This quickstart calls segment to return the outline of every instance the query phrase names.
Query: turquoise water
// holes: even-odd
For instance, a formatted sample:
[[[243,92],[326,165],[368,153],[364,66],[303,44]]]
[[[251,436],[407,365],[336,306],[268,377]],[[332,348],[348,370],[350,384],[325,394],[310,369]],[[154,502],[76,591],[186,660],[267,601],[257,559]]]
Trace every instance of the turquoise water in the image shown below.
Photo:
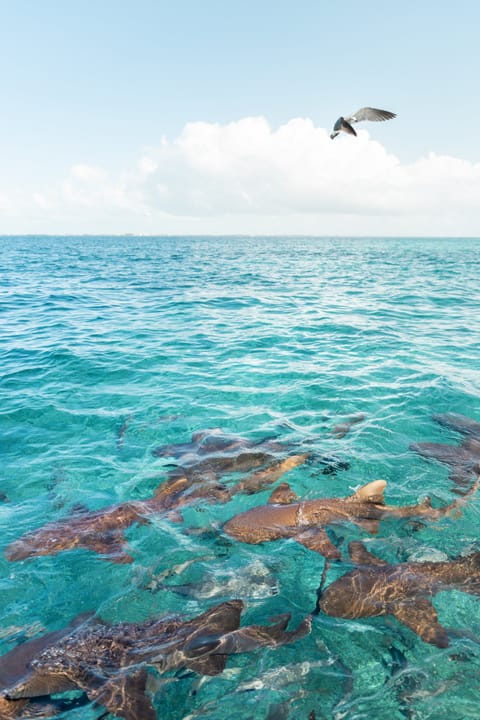
[[[346,496],[358,486],[376,478],[386,478],[388,503],[413,503],[428,493],[438,505],[454,500],[446,467],[411,453],[409,443],[425,440],[458,444],[460,436],[432,421],[432,413],[457,412],[480,420],[480,243],[474,240],[274,238],[1,237],[0,392],[0,490],[9,500],[0,503],[2,548],[27,531],[68,515],[75,504],[92,508],[149,496],[168,471],[168,459],[151,454],[158,445],[188,441],[194,431],[215,427],[253,440],[273,436],[348,460],[350,468],[326,475],[316,465],[301,466],[284,477],[301,497]],[[353,621],[315,616],[311,635],[295,645],[230,658],[224,675],[201,682],[193,676],[174,677],[155,691],[160,718],[283,718],[306,719],[313,709],[317,718],[449,718],[479,718],[480,599],[453,591],[434,598],[442,624],[453,629],[450,647],[444,650],[425,644],[392,617]],[[189,527],[218,527],[235,513],[266,501],[270,489],[255,496],[238,495],[225,505],[195,504],[184,511],[184,525],[160,516],[127,531],[133,564],[116,565],[85,549],[15,562],[0,558],[0,654],[29,636],[64,625],[76,614],[92,608],[108,621],[137,620],[177,610],[190,617],[232,595],[231,580],[247,578],[235,595],[245,598],[244,622],[263,622],[279,612],[291,611],[294,623],[313,610],[324,559],[290,539],[254,546],[184,532]],[[389,561],[442,553],[449,556],[478,547],[479,498],[472,499],[459,519],[449,518],[428,526],[387,520],[373,539],[356,526],[336,527],[332,536],[344,553],[351,539],[368,539],[370,548]],[[203,585],[208,580],[212,591],[181,597],[154,582],[166,570],[197,559],[165,582]],[[332,434],[333,425],[361,412],[366,418],[341,439]],[[247,577],[252,564],[269,574],[271,591],[254,587]],[[69,717],[94,718],[100,711],[89,707],[70,712]],[[328,583],[350,567],[347,560],[330,571]]]

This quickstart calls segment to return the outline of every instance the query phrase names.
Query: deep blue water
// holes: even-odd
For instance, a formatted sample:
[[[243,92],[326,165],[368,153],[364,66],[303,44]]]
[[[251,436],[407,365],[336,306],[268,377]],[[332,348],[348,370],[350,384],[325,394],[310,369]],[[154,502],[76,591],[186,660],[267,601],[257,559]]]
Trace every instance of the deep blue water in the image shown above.
[[[160,516],[127,531],[133,563],[118,566],[85,549],[10,563],[3,556],[3,547],[27,531],[68,515],[77,504],[91,509],[149,496],[168,471],[168,459],[151,454],[158,445],[188,441],[193,432],[211,427],[254,440],[274,436],[287,443],[305,443],[316,452],[341,457],[350,463],[349,469],[323,475],[320,466],[303,465],[283,478],[303,497],[344,496],[373,479],[386,478],[389,504],[414,503],[429,493],[436,505],[455,500],[447,467],[413,454],[408,444],[424,440],[459,444],[459,435],[433,422],[433,413],[457,412],[480,420],[480,241],[455,239],[40,237],[0,238],[2,261],[0,271],[0,490],[9,500],[0,503],[2,554],[0,561],[0,653],[5,653],[25,638],[63,625],[80,612],[92,609],[108,621],[137,620],[176,610],[190,617],[232,595],[245,598],[244,622],[264,622],[277,613],[290,611],[294,623],[313,610],[324,558],[289,539],[256,546],[222,540],[221,524],[239,511],[267,501],[271,488],[252,496],[238,495],[226,504],[197,503],[184,511],[184,524]],[[441,624],[453,629],[449,649],[427,645],[392,617],[351,621],[315,616],[311,635],[295,645],[231,658],[223,675],[203,681],[188,674],[154,686],[159,717],[170,720],[286,717],[303,720],[314,710],[317,718],[429,718],[455,720],[479,717],[480,599],[454,591],[435,596]],[[345,548],[351,539],[365,539],[372,550],[387,560],[448,556],[478,548],[479,497],[469,502],[460,518],[448,518],[432,525],[385,521],[374,538],[354,525],[335,528],[333,537],[347,559],[331,569],[328,582],[350,568]],[[203,584],[204,591],[185,598],[156,586],[154,580],[170,568],[197,559],[166,582]],[[333,425],[361,412],[366,418],[341,439],[332,434]],[[255,587],[248,578],[252,566],[268,574],[275,592]],[[186,534],[187,527],[218,528],[218,538]],[[69,717],[94,718],[102,711],[89,707],[69,713]]]

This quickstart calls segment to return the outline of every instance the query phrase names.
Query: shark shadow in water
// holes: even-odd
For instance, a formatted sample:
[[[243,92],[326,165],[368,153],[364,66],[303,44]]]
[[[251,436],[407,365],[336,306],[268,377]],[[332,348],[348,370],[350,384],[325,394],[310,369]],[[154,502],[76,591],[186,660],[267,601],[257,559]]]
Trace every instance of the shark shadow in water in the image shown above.
[[[450,479],[459,486],[466,486],[471,480],[472,476],[480,472],[480,423],[468,417],[455,413],[436,414],[432,418],[441,425],[454,430],[464,435],[464,439],[459,446],[443,443],[421,442],[411,444],[409,448],[425,458],[434,459],[451,467]]]
[[[31,556],[54,555],[63,551],[78,548],[85,548],[104,555],[111,561],[119,563],[130,563],[132,559],[125,549],[126,541],[124,531],[135,523],[147,523],[150,515],[163,513],[174,519],[179,520],[178,509],[200,500],[208,502],[226,502],[239,492],[250,494],[257,492],[264,487],[274,482],[286,472],[302,464],[309,458],[309,453],[300,455],[293,455],[285,459],[276,461],[265,468],[257,470],[231,487],[209,481],[200,482],[184,477],[171,477],[159,486],[153,497],[142,501],[134,501],[116,504],[96,511],[81,511],[69,517],[46,525],[28,533],[9,544],[5,550],[5,557],[11,561],[22,560]]]
[[[437,562],[412,562],[389,564],[369,552],[361,542],[350,542],[349,547],[350,558],[357,567],[330,584],[325,590],[319,589],[316,612],[322,612],[330,616],[352,619],[391,615],[415,632],[424,641],[443,648],[450,644],[446,629],[439,623],[437,612],[432,603],[432,597],[439,592],[454,589],[476,595],[480,595],[480,552],[449,561]]]
[[[146,692],[149,667],[161,673],[183,667],[203,675],[217,675],[223,671],[229,655],[249,652],[265,647],[273,648],[304,638],[311,630],[311,617],[305,618],[295,630],[286,630],[291,615],[287,614],[272,618],[273,624],[240,626],[243,603],[237,599],[220,604],[190,620],[174,617],[163,619],[153,619],[144,623],[122,623],[110,625],[95,620],[85,621],[83,617],[67,628],[21,645],[0,659],[0,669],[7,668],[0,696],[5,708],[4,718],[16,718],[15,703],[21,713],[26,699],[43,697],[72,690],[82,691],[90,701],[103,706],[114,715],[129,720],[156,720],[157,716],[150,698]]]
[[[287,483],[283,483],[273,491],[268,504],[253,508],[233,517],[224,526],[224,530],[227,534],[240,541],[253,544],[284,538],[293,538],[298,542],[330,559],[337,559],[341,556],[338,548],[331,542],[325,530],[327,526],[343,522],[353,522],[368,532],[374,533],[378,531],[379,521],[387,517],[405,518],[414,517],[437,520],[460,509],[465,500],[457,500],[441,508],[433,508],[428,497],[420,504],[409,506],[394,506],[384,504],[384,491],[387,484],[385,480],[376,480],[362,487],[348,498],[330,498],[307,500],[299,500]],[[467,494],[475,493],[479,485],[478,479],[472,486]]]

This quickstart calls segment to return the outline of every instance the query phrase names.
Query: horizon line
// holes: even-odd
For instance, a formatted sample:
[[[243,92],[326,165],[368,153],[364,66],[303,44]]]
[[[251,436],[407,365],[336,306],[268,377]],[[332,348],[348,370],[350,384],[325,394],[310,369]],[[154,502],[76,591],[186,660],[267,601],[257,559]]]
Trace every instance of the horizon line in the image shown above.
[[[480,235],[402,235],[390,234],[386,235],[374,234],[355,235],[351,234],[328,234],[322,235],[318,234],[290,233],[173,233],[104,233],[34,233],[0,233],[0,239],[27,237],[71,237],[75,238],[88,237],[106,237],[155,238],[288,238],[335,239],[341,238],[348,239],[438,239],[480,239]]]

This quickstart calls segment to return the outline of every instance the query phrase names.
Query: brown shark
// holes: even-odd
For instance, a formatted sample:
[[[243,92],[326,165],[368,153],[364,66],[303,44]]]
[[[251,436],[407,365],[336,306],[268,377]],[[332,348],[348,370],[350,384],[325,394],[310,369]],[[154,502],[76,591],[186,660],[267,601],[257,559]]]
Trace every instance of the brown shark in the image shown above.
[[[86,620],[89,615],[80,615],[64,628],[46,634],[40,637],[29,640],[21,644],[0,658],[0,688],[8,687],[16,682],[27,673],[32,660],[44,650],[53,646]],[[48,697],[30,699],[26,698],[15,700],[10,700],[0,693],[0,720],[8,720],[12,718],[33,717],[49,717],[72,708],[72,701],[55,701]]]
[[[203,430],[193,433],[191,442],[165,445],[152,450],[155,456],[173,458],[175,467],[169,474],[170,477],[185,477],[191,480],[218,480],[223,474],[239,472],[250,472],[256,468],[275,462],[281,455],[305,452],[305,444],[311,444],[311,440],[285,443],[273,438],[265,438],[255,441],[225,433],[218,428],[208,430]],[[310,458],[323,467],[322,474],[333,474],[338,470],[348,468],[348,462],[335,456],[310,453]],[[334,436],[341,437],[347,433],[352,425],[362,420],[364,416],[355,415],[333,429]]]
[[[471,480],[472,476],[480,473],[480,423],[468,417],[455,413],[436,414],[432,418],[443,426],[454,430],[465,436],[463,441],[459,446],[443,443],[421,442],[411,444],[409,448],[425,458],[434,459],[451,467],[450,479],[458,485],[467,485]]]
[[[433,415],[433,419],[441,425],[452,429],[462,434],[472,436],[480,440],[480,422],[466,416],[456,413],[446,413],[442,414],[437,414]]]
[[[154,496],[142,501],[134,501],[116,504],[96,511],[81,511],[69,517],[46,525],[24,535],[7,546],[5,553],[7,559],[11,561],[21,560],[32,556],[53,555],[63,551],[78,548],[85,548],[104,555],[113,562],[122,563],[132,562],[132,558],[125,549],[126,541],[125,530],[136,523],[147,523],[149,516],[160,513],[169,513],[201,499],[208,502],[225,502],[239,492],[250,494],[256,492],[267,485],[274,482],[284,473],[302,464],[309,458],[307,453],[300,455],[294,455],[274,462],[267,467],[256,471],[229,488],[214,481],[197,482],[185,477],[171,477],[159,486]]]
[[[166,445],[153,449],[153,455],[160,457],[171,457],[175,459],[176,468],[172,471],[171,476],[181,476],[190,479],[217,479],[223,474],[233,472],[248,472],[276,459],[276,454],[287,451],[287,446],[269,438],[257,441],[253,441],[237,436],[228,435],[219,429],[202,430],[193,433],[191,442]]]
[[[224,433],[221,429],[217,428],[194,431],[190,442],[182,443],[173,443],[157,447],[153,450],[153,454],[160,457],[172,457],[180,461],[180,464],[191,464],[199,459],[199,457],[223,453],[238,453],[239,450],[245,450],[261,446],[268,446],[275,441],[268,439],[263,439],[259,441],[251,441],[245,438]]]
[[[457,510],[463,504],[463,500],[458,500],[440,508],[433,508],[428,498],[419,504],[408,506],[385,505],[384,500],[385,480],[376,480],[362,487],[348,498],[324,498],[300,501],[287,483],[281,484],[272,494],[267,505],[252,508],[234,517],[224,525],[225,532],[236,539],[248,543],[254,544],[282,538],[293,538],[304,546],[321,554],[327,558],[336,559],[340,558],[340,552],[328,537],[325,528],[331,524],[343,522],[354,522],[369,532],[377,533],[379,521],[387,516],[400,518],[415,517],[437,520]],[[478,479],[467,493],[472,494],[478,487]]]
[[[351,427],[359,423],[364,421],[366,416],[362,412],[350,417],[344,421],[335,425],[331,430],[331,434],[338,438],[342,438],[350,431]]]
[[[311,630],[311,617],[305,618],[295,630],[286,630],[290,618],[289,613],[273,618],[273,624],[240,626],[243,603],[237,599],[218,605],[189,621],[175,616],[164,619],[153,619],[144,623],[123,623],[109,625],[93,620],[68,628],[56,638],[52,632],[42,644],[42,638],[33,641],[27,650],[21,645],[0,659],[3,666],[9,668],[1,694],[3,702],[14,703],[73,690],[80,690],[92,701],[107,708],[109,712],[126,720],[156,720],[156,714],[150,698],[146,693],[149,666],[161,672],[184,667],[200,674],[215,675],[223,672],[229,655],[249,652],[265,647],[277,647],[305,637]],[[10,661],[13,654],[15,662]]]
[[[441,648],[448,646],[449,640],[446,629],[438,622],[438,614],[431,601],[432,597],[438,592],[454,589],[476,595],[480,595],[480,552],[443,562],[412,562],[389,564],[370,553],[361,542],[353,542],[348,545],[351,559],[358,567],[339,578],[318,594],[317,610],[331,616],[353,619],[388,615],[392,615],[412,630],[425,641]]]

